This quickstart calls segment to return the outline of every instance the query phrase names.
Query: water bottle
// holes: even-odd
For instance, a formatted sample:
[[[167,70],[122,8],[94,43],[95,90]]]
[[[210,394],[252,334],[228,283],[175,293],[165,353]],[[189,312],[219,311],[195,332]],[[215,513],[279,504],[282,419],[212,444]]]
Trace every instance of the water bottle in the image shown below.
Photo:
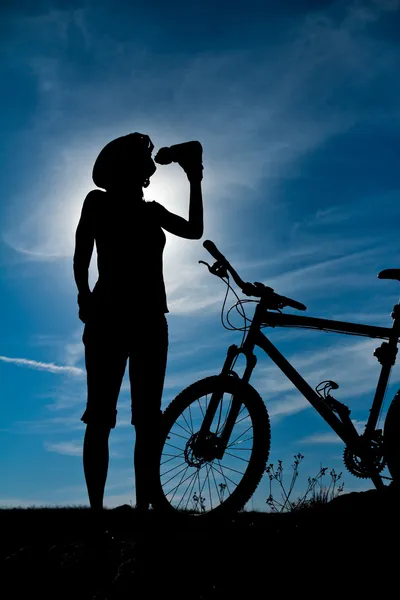
[[[202,146],[200,142],[196,141],[190,141],[170,146],[172,147],[162,147],[157,153],[154,159],[157,164],[166,165],[172,162],[176,162],[183,166],[194,165],[198,165],[202,163]]]

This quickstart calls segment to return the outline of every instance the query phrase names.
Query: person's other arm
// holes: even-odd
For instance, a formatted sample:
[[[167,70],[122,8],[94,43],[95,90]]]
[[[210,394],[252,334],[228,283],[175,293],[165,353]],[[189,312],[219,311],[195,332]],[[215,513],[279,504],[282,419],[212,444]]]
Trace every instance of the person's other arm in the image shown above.
[[[91,294],[89,284],[89,268],[94,246],[94,237],[92,211],[93,196],[93,192],[89,192],[84,201],[79,222],[76,230],[75,241],[75,248],[73,260],[73,267],[74,277],[78,291],[79,318],[85,323],[86,320]]]
[[[201,239],[204,230],[203,213],[202,187],[201,183],[202,179],[202,165],[197,165],[192,168],[186,170],[187,175],[190,185],[189,208],[189,218],[187,220],[169,211],[160,205],[160,224],[162,228],[171,233],[180,237],[190,239]]]

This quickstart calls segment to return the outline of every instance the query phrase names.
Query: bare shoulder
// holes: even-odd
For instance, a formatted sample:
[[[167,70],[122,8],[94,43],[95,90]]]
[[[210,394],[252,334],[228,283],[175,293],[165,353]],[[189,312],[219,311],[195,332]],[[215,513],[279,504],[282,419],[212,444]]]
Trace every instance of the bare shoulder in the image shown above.
[[[104,200],[107,193],[98,189],[94,189],[94,190],[89,191],[84,201],[88,201],[90,203],[98,202]]]
[[[145,203],[147,211],[148,211],[153,218],[162,218],[162,217],[167,211],[167,209],[162,205],[156,201],[146,201]]]
[[[95,211],[99,204],[104,202],[106,193],[100,190],[96,189],[88,192],[87,196],[86,196],[84,201],[83,208],[87,211],[91,211],[89,212]]]
[[[163,206],[159,203],[158,202],[153,200],[149,201],[146,200],[145,203],[146,207],[150,210],[156,211],[157,210],[163,209]]]

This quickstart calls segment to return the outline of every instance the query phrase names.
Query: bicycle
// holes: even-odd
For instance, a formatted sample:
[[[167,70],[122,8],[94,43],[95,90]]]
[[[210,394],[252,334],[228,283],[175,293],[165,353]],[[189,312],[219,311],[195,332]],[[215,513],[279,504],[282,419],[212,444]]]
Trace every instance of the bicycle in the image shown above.
[[[381,473],[387,465],[394,486],[400,482],[400,389],[391,402],[382,431],[377,426],[391,370],[395,363],[400,332],[400,303],[395,305],[392,314],[393,324],[391,328],[303,316],[281,312],[286,306],[304,312],[307,306],[295,300],[278,294],[271,288],[259,282],[249,283],[242,280],[233,267],[209,239],[202,244],[216,261],[212,266],[201,260],[213,275],[218,276],[230,289],[229,274],[246,296],[257,298],[257,300],[239,300],[231,309],[241,307],[246,302],[257,302],[252,319],[246,317],[241,346],[230,345],[221,373],[200,380],[187,387],[171,402],[164,412],[161,439],[158,508],[171,511],[186,511],[200,515],[227,515],[241,510],[253,495],[265,471],[270,449],[270,423],[267,408],[259,394],[249,382],[257,361],[254,351],[255,345],[262,349],[322,417],[345,444],[344,464],[355,477],[370,478],[377,489],[385,487]],[[266,327],[285,327],[310,329],[386,340],[375,350],[374,355],[382,366],[368,419],[363,434],[358,433],[350,417],[350,409],[343,403],[335,399],[330,392],[340,387],[333,380],[322,381],[314,390],[260,330]],[[400,280],[400,269],[387,269],[379,273],[378,278]],[[245,357],[245,367],[241,378],[233,368],[240,354]]]

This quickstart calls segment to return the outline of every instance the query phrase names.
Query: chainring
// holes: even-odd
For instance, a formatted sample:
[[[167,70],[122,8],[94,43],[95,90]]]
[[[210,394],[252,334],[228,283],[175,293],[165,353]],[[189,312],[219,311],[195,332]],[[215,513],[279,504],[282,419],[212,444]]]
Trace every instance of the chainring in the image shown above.
[[[361,457],[355,454],[347,447],[344,449],[343,458],[345,466],[349,472],[358,478],[370,478],[373,473],[379,473],[386,467],[386,462],[383,451],[383,439],[381,435],[374,440],[370,440],[370,460],[368,461],[365,457]]]

